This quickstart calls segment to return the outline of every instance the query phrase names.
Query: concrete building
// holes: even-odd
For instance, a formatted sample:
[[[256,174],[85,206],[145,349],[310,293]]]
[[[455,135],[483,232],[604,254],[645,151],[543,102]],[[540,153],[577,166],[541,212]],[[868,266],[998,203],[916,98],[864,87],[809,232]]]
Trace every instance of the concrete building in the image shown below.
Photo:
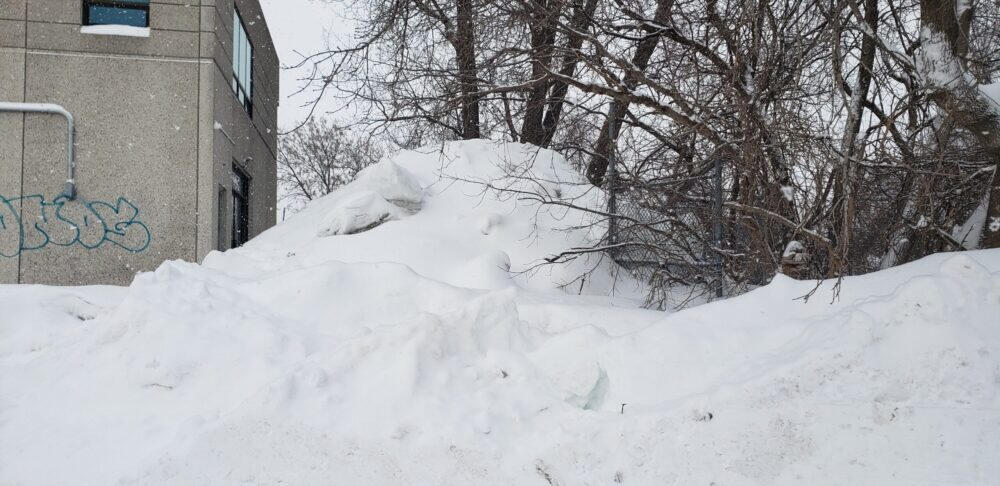
[[[85,284],[128,284],[137,271],[153,270],[166,259],[200,260],[211,250],[231,248],[275,223],[278,60],[258,0],[0,0],[0,102],[9,110],[28,103],[58,104],[72,115],[75,126],[75,197],[65,193],[68,159],[66,118],[47,113],[0,112],[0,283]]]

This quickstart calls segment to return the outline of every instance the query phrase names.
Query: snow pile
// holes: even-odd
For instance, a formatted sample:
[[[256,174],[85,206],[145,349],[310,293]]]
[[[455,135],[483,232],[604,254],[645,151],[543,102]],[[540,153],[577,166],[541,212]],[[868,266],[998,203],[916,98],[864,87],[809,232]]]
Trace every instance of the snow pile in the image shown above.
[[[387,221],[399,219],[419,209],[423,199],[422,188],[413,175],[393,162],[387,160],[365,169],[358,174],[358,179],[323,204],[327,214],[320,227],[319,236],[346,235],[369,230]],[[329,210],[325,206],[332,206]]]
[[[601,196],[558,155],[526,145],[478,141],[448,144],[404,153],[364,170],[354,182],[314,202],[282,224],[262,234],[245,247],[225,255],[211,254],[204,265],[230,272],[243,272],[246,268],[279,270],[293,266],[300,268],[330,261],[365,263],[394,262],[404,264],[422,276],[461,287],[498,290],[512,285],[536,291],[570,290],[574,293],[608,295],[612,292],[633,302],[643,296],[643,289],[626,275],[614,275],[613,268],[597,256],[584,256],[562,265],[538,267],[544,259],[573,247],[588,247],[603,230],[592,215],[563,206],[538,204],[538,199],[553,200],[568,206],[594,207]],[[595,270],[581,281],[580,275]]]
[[[817,285],[783,277],[748,295],[671,314],[636,309],[624,297],[609,298],[612,268],[593,259],[511,276],[503,267],[521,268],[546,255],[588,242],[587,215],[538,207],[530,195],[542,192],[577,202],[593,197],[558,156],[517,146],[469,142],[446,145],[442,153],[404,153],[387,163],[236,251],[212,255],[203,266],[174,261],[139,276],[128,289],[0,286],[0,483],[5,484],[699,484],[992,484],[1000,470],[1000,251],[943,255],[843,282],[838,302],[830,304],[830,285],[822,286],[806,304],[798,299]],[[368,205],[352,205],[361,193],[405,211],[364,232],[318,236],[332,215],[379,214]],[[597,269],[581,286],[562,287],[580,269]],[[518,199],[495,193],[470,179],[518,190]],[[516,170],[530,170],[546,182],[531,184]]]

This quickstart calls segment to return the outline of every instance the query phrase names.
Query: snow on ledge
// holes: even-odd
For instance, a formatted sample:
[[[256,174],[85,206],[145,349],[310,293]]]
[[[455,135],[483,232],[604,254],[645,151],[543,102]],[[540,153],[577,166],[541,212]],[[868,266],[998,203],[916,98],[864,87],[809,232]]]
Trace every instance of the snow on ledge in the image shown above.
[[[139,27],[123,25],[87,25],[81,27],[80,32],[84,34],[107,35],[112,35],[134,37],[150,37],[150,29],[147,27]]]

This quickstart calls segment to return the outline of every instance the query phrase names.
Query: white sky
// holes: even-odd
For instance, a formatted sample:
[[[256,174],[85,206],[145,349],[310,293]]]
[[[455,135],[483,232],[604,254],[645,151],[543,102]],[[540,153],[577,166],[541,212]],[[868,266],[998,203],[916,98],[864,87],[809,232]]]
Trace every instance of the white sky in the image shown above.
[[[283,67],[280,77],[280,103],[278,113],[278,125],[280,130],[286,130],[300,123],[309,113],[308,103],[313,99],[313,94],[309,91],[294,95],[303,85],[301,79],[309,73],[308,65],[298,69],[283,69],[298,63],[304,56],[323,50],[329,45],[342,45],[344,41],[350,40],[351,26],[340,14],[345,5],[341,2],[334,3],[329,0],[261,0],[261,4],[281,63]],[[322,103],[316,114],[336,109],[333,102]]]

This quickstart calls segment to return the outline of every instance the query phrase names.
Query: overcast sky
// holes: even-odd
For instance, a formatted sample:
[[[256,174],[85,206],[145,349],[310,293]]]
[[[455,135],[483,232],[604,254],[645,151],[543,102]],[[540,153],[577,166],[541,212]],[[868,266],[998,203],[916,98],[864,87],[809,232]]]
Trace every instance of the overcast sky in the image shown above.
[[[260,0],[282,66],[290,66],[296,64],[302,57],[323,50],[329,45],[341,45],[350,38],[351,28],[340,13],[343,8],[343,3],[333,3],[329,0]],[[306,105],[313,97],[313,93],[309,92],[293,95],[303,84],[301,80],[309,71],[307,66],[300,69],[282,69],[280,80],[280,102],[278,114],[278,125],[280,129],[285,130],[296,125],[308,115],[309,109]],[[337,107],[331,102],[321,105],[321,112],[332,110]]]

